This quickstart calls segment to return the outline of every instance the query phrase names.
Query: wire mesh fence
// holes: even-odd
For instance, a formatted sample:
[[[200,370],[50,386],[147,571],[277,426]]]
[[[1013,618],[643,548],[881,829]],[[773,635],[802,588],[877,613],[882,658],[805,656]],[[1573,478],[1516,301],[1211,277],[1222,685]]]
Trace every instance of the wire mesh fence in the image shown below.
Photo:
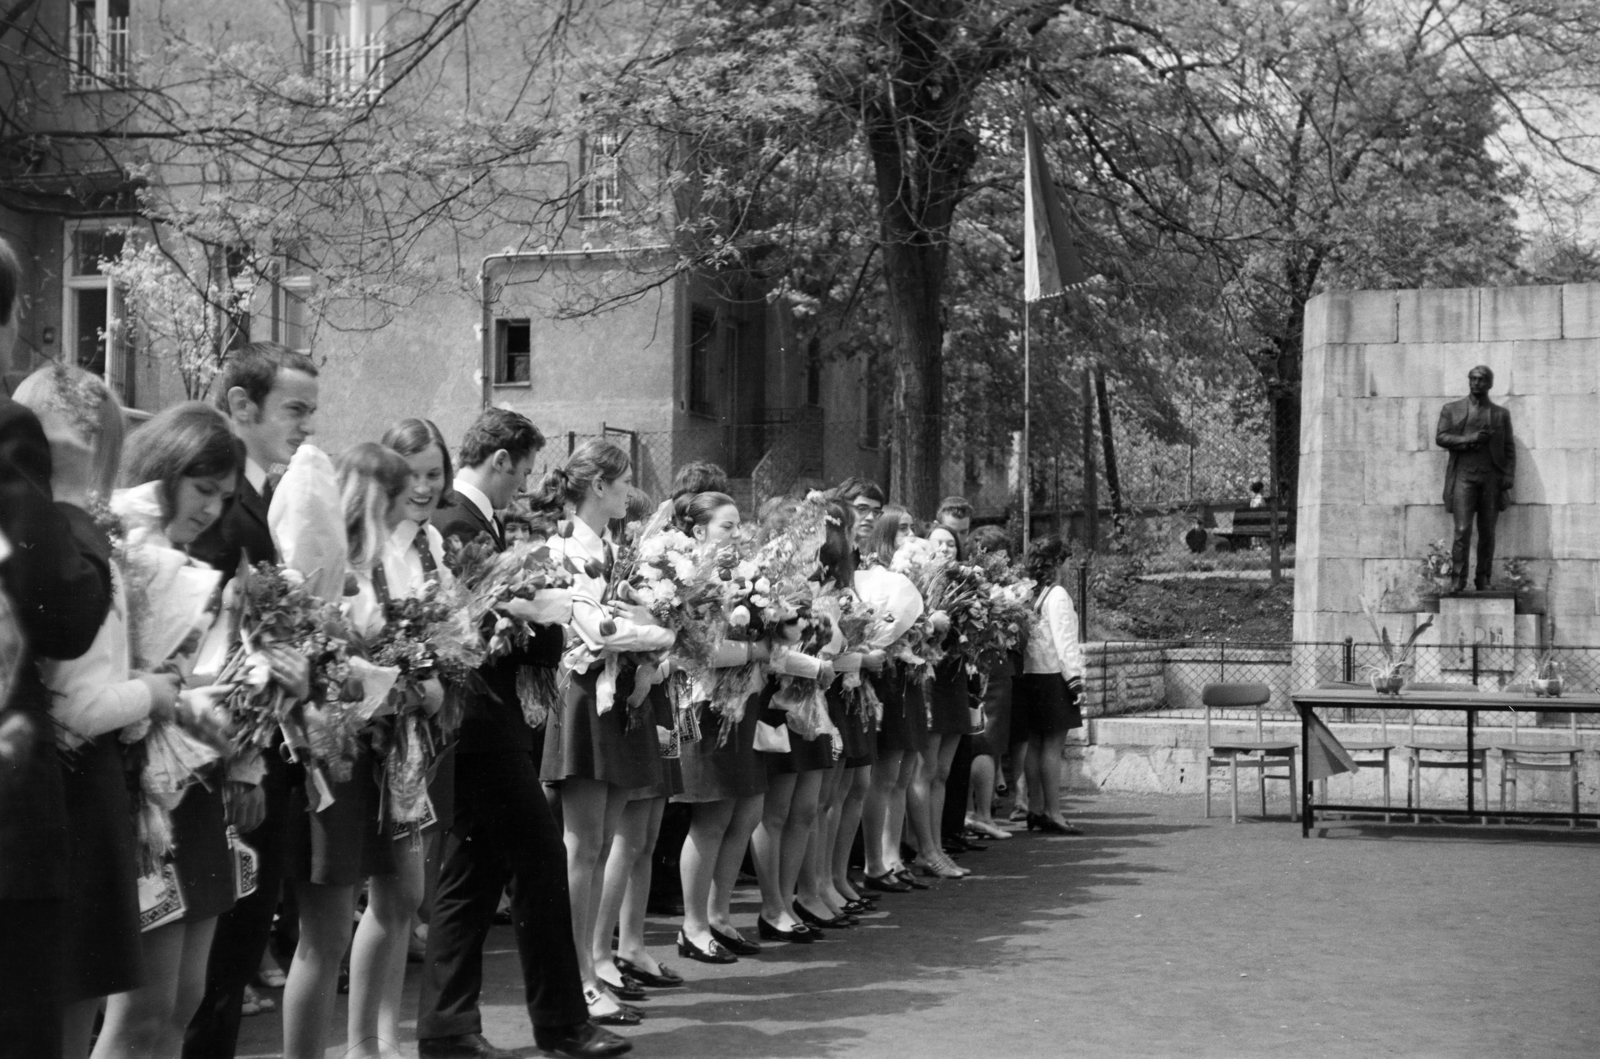
[[[1385,648],[1379,643],[1333,642],[1140,641],[1084,644],[1087,664],[1085,716],[1093,717],[1153,715],[1176,719],[1199,719],[1206,715],[1200,695],[1210,683],[1260,683],[1272,692],[1262,716],[1273,721],[1296,718],[1291,695],[1337,682],[1367,683],[1371,672],[1385,663]],[[1417,644],[1405,676],[1407,683],[1532,693],[1530,686],[1543,667],[1553,664],[1563,678],[1563,693],[1600,693],[1600,646],[1540,648],[1485,644]],[[1460,710],[1411,710],[1403,722],[1421,725],[1460,725]],[[1393,723],[1393,711],[1351,708],[1339,720],[1354,722]],[[1515,718],[1520,725],[1568,725],[1568,715],[1543,713]],[[1493,710],[1479,714],[1479,725],[1512,727],[1513,716],[1510,710]],[[1255,720],[1256,710],[1212,710],[1212,720]],[[1578,727],[1600,728],[1600,715],[1578,714]]]

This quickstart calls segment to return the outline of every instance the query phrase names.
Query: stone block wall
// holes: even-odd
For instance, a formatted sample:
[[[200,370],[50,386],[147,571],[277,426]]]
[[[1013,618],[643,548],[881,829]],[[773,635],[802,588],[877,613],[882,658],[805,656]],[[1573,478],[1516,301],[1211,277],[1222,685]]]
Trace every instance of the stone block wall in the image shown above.
[[[1483,362],[1496,372],[1492,399],[1510,409],[1516,441],[1517,471],[1514,505],[1499,519],[1496,576],[1503,558],[1524,558],[1541,586],[1548,581],[1548,605],[1556,644],[1600,644],[1600,472],[1595,455],[1600,433],[1600,284],[1496,289],[1329,292],[1307,305],[1305,323],[1294,635],[1296,640],[1371,639],[1361,601],[1382,612],[1392,634],[1419,605],[1417,571],[1430,542],[1449,537],[1452,524],[1441,497],[1448,454],[1433,441],[1439,412],[1445,402],[1465,396],[1469,368]]]

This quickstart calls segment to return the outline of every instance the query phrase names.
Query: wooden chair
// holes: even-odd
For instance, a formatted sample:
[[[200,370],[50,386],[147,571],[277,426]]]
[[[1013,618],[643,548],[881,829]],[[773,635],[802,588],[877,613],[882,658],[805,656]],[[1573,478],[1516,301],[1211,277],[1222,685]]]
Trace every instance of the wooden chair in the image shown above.
[[[1391,819],[1391,755],[1396,746],[1387,739],[1387,712],[1379,710],[1380,741],[1340,741],[1346,750],[1350,752],[1353,760],[1361,768],[1381,768],[1383,779],[1383,789],[1384,819],[1387,824]],[[1370,684],[1342,681],[1324,681],[1315,685],[1319,689],[1343,689],[1364,690],[1369,688]],[[1327,779],[1318,780],[1321,802],[1327,802]]]
[[[1475,775],[1482,782],[1482,805],[1486,808],[1488,803],[1487,768],[1487,745],[1476,744],[1469,758],[1465,741],[1423,741],[1416,738],[1416,711],[1414,707],[1410,712],[1410,737],[1404,745],[1408,752],[1407,789],[1407,805],[1413,823],[1418,822],[1421,797],[1421,775],[1423,769],[1466,770],[1469,787]],[[1406,685],[1406,690],[1475,694],[1479,692],[1477,685],[1420,682]],[[1464,760],[1443,760],[1428,758],[1429,754],[1463,755]]]
[[[1500,754],[1501,768],[1499,791],[1499,809],[1506,810],[1506,787],[1511,786],[1511,809],[1516,810],[1518,789],[1516,773],[1525,771],[1544,772],[1565,772],[1569,773],[1572,811],[1574,815],[1569,823],[1573,828],[1578,825],[1579,799],[1579,774],[1578,759],[1583,750],[1578,741],[1576,726],[1576,714],[1569,714],[1570,742],[1562,744],[1522,743],[1519,739],[1519,711],[1512,711],[1512,735],[1510,743],[1491,744],[1491,748]],[[1525,685],[1508,685],[1507,691],[1526,691]],[[1556,757],[1564,757],[1565,761],[1549,760]]]
[[[1297,797],[1297,755],[1299,747],[1296,741],[1264,741],[1262,709],[1272,696],[1267,685],[1255,683],[1212,683],[1203,688],[1202,699],[1205,710],[1205,734],[1207,750],[1205,773],[1205,815],[1209,819],[1213,769],[1228,768],[1231,791],[1231,820],[1236,825],[1238,818],[1238,772],[1241,767],[1258,771],[1262,817],[1266,816],[1265,782],[1270,779],[1288,781],[1291,819],[1298,820]],[[1212,735],[1212,709],[1255,707],[1255,740],[1214,739]],[[1287,765],[1287,773],[1268,772],[1268,768]]]

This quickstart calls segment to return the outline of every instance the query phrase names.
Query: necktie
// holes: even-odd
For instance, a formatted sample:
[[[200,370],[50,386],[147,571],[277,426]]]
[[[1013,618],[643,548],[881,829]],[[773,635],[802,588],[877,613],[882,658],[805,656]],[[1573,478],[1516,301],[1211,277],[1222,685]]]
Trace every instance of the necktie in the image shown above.
[[[501,518],[497,514],[492,517],[492,522],[496,538],[496,542],[500,547],[504,547],[505,541],[505,533],[504,524]]]

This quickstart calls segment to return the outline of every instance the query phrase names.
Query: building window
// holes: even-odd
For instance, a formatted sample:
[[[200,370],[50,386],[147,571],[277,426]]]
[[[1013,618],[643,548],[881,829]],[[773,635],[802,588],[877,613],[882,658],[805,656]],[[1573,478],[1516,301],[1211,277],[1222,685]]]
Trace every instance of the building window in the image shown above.
[[[72,0],[70,7],[70,88],[77,91],[121,87],[127,83],[129,68],[129,0]]]
[[[872,364],[868,363],[864,369],[861,391],[862,395],[862,404],[860,444],[863,448],[877,449],[881,446],[882,428],[881,414],[882,396],[881,381]]]
[[[68,229],[64,259],[66,264],[64,283],[64,349],[78,366],[105,379],[123,401],[131,401],[131,373],[127,347],[121,294],[109,277],[101,271],[101,263],[121,256],[125,238],[123,231],[97,227],[81,226]]]
[[[329,103],[358,104],[376,100],[385,86],[385,51],[389,4],[383,0],[311,0],[308,38],[311,51],[310,63],[314,74],[322,83]]]
[[[495,384],[527,384],[531,382],[531,322],[526,319],[504,319],[496,321],[496,341]]]
[[[282,265],[272,268],[271,279],[270,329],[271,340],[304,354],[311,355],[314,320],[311,305],[312,282],[309,276],[287,272]]]
[[[699,414],[713,416],[717,414],[713,398],[713,378],[716,329],[716,316],[712,311],[695,307],[691,312],[689,350],[689,411]]]
[[[620,214],[623,205],[621,168],[620,164],[621,136],[613,130],[586,135],[580,145],[580,171],[583,183],[582,215],[594,217]]]

